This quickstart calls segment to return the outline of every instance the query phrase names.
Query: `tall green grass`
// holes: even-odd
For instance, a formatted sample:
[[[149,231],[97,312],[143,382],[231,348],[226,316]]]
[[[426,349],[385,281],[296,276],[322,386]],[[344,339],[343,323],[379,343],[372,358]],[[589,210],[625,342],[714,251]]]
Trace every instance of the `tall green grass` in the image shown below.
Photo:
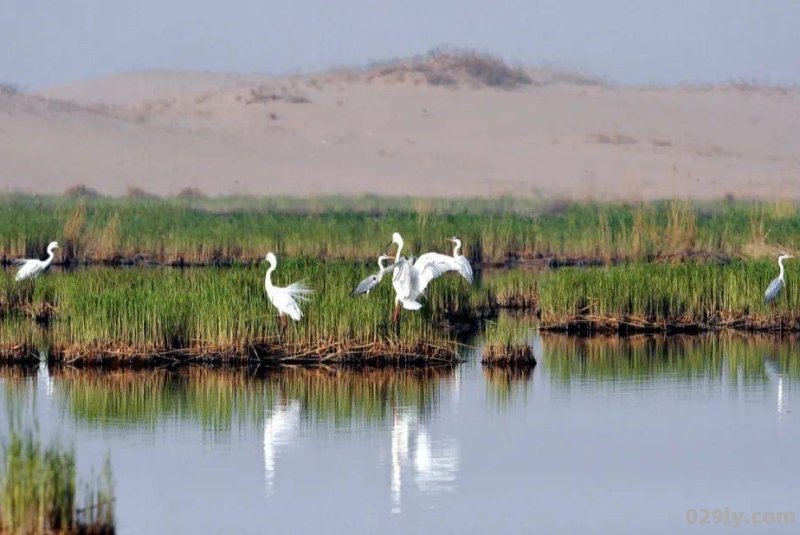
[[[347,198],[297,199],[280,198],[172,199],[127,199],[47,197],[8,195],[0,197],[0,258],[41,256],[47,243],[55,238],[65,244],[57,258],[84,261],[152,260],[160,262],[211,263],[260,259],[270,249],[282,256],[326,258],[373,259],[383,252],[392,232],[401,231],[414,254],[448,249],[443,238],[457,234],[464,240],[466,254],[479,261],[494,263],[521,258],[589,259],[603,261],[622,259],[646,260],[663,256],[694,254],[750,255],[752,247],[800,247],[800,206],[786,201],[694,203],[676,200],[632,205],[620,203],[551,203],[506,199],[431,200],[427,199]]]
[[[104,476],[99,483],[87,484],[83,490],[83,503],[78,502],[80,493],[77,480],[74,451],[56,442],[45,445],[38,435],[30,431],[20,431],[17,426],[12,426],[2,441],[2,463],[0,467],[0,530],[4,533],[111,533],[115,532],[114,501],[110,465],[106,464]]]
[[[568,268],[547,272],[540,279],[539,299],[543,327],[570,330],[629,330],[734,327],[744,329],[800,330],[800,292],[798,271],[787,262],[787,286],[771,306],[763,303],[763,293],[778,271],[775,261],[765,259],[728,263],[700,262],[621,265],[603,268]]]
[[[0,330],[0,353],[7,358],[32,353],[60,359],[108,357],[117,360],[158,355],[164,358],[199,359],[226,357],[285,359],[317,361],[372,358],[377,359],[456,358],[460,331],[474,332],[486,319],[490,328],[500,306],[516,306],[540,312],[542,328],[586,332],[611,330],[617,332],[698,330],[724,328],[800,331],[800,290],[791,259],[787,264],[787,287],[771,306],[762,303],[763,290],[777,273],[772,261],[695,262],[617,265],[609,267],[500,271],[486,273],[471,287],[453,273],[432,282],[420,312],[403,311],[399,326],[390,322],[394,292],[388,279],[368,296],[349,297],[350,290],[374,267],[353,262],[281,259],[273,280],[277,286],[304,279],[316,290],[311,302],[301,304],[306,316],[282,333],[277,316],[263,289],[265,264],[229,268],[85,269],[72,272],[53,272],[26,287],[13,282],[10,276],[0,277],[0,299],[7,294],[19,302],[8,308]]]
[[[534,318],[527,314],[511,314],[506,312],[501,314],[495,319],[488,322],[484,333],[482,337],[483,349],[482,363],[489,365],[510,365],[530,367],[535,365],[536,361],[531,345],[533,332],[536,327]]]
[[[278,269],[273,275],[273,282],[278,286],[305,279],[315,290],[310,302],[301,303],[305,317],[282,333],[276,310],[268,300],[263,286],[266,264],[234,268],[90,269],[67,273],[52,273],[36,282],[28,309],[41,310],[45,301],[54,308],[55,317],[46,329],[36,329],[27,321],[6,321],[0,332],[0,348],[29,347],[41,342],[46,345],[51,356],[66,359],[89,356],[122,358],[155,354],[168,358],[172,355],[204,357],[217,356],[319,360],[347,358],[350,354],[380,358],[455,358],[454,339],[438,326],[439,311],[432,304],[419,312],[404,312],[398,325],[390,322],[393,305],[393,291],[389,279],[368,296],[349,297],[353,287],[373,268],[352,263],[279,259]],[[453,301],[470,290],[451,277],[438,281],[437,299]],[[0,284],[14,287],[15,283],[7,276]]]

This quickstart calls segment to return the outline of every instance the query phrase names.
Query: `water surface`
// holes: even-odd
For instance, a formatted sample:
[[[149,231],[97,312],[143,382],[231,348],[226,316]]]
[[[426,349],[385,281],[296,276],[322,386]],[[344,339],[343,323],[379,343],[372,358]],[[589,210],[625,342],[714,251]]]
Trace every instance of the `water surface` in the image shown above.
[[[87,475],[110,453],[116,486],[119,533],[520,533],[672,533],[733,530],[732,525],[689,526],[685,511],[717,508],[743,512],[800,511],[800,385],[800,342],[766,337],[712,336],[678,338],[582,339],[530,335],[540,364],[533,370],[483,369],[475,355],[459,367],[431,370],[241,369],[221,370],[199,368],[103,373],[64,368],[5,369],[0,375],[0,405],[23,405],[36,412],[42,429],[74,441],[82,474]],[[796,532],[797,526],[750,526],[736,528],[743,533]]]

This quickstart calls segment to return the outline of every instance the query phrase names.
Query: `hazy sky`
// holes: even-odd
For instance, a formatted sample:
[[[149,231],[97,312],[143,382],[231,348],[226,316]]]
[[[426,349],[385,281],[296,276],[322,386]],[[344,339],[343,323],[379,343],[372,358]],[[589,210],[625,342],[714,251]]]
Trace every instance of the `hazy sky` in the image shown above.
[[[0,0],[0,81],[13,82],[29,89],[145,68],[275,73],[303,72],[421,53],[439,45],[475,48],[527,64],[569,67],[624,83],[721,82],[743,78],[778,84],[800,84],[800,0],[283,0]]]

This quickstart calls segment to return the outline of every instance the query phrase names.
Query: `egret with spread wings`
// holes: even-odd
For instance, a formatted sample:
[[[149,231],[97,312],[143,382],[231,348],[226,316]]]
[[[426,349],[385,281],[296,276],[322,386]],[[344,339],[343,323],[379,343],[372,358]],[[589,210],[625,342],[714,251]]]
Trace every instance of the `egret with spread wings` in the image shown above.
[[[779,294],[785,285],[783,260],[790,258],[793,258],[793,255],[785,254],[781,254],[778,258],[779,270],[780,268],[779,276],[774,279],[769,285],[765,293],[764,298],[764,303],[771,303]]]
[[[400,233],[394,232],[390,244],[394,243],[398,246],[393,267],[393,278],[392,283],[395,290],[395,306],[392,321],[397,322],[401,308],[409,310],[419,310],[422,306],[417,300],[424,292],[430,282],[448,271],[459,270],[458,265],[454,258],[438,253],[427,253],[422,255],[415,260],[411,258],[402,258],[401,254],[404,243]]]
[[[285,331],[288,323],[286,319],[287,315],[295,321],[299,321],[303,315],[302,310],[300,309],[298,301],[308,301],[308,297],[313,291],[301,282],[296,282],[284,287],[278,287],[273,285],[271,279],[271,274],[276,268],[277,261],[274,253],[270,252],[266,255],[265,259],[270,265],[266,273],[265,282],[265,287],[268,298],[278,311],[282,326]]]
[[[54,260],[54,249],[59,248],[58,242],[52,241],[47,248],[48,258],[44,261],[37,259],[20,259],[15,261],[15,263],[23,265],[14,276],[16,281],[35,279],[46,270],[47,270]]]

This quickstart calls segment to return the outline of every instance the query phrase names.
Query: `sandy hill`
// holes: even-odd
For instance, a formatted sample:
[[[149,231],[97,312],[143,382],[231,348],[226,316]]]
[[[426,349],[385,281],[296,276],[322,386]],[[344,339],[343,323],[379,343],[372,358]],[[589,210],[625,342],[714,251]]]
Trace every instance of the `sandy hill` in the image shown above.
[[[49,89],[33,95],[0,90],[0,187],[7,191],[59,192],[80,183],[105,193],[121,195],[129,186],[164,195],[194,186],[209,194],[374,194],[443,196],[514,195],[577,198],[656,198],[669,196],[718,197],[783,196],[800,198],[800,91],[744,86],[657,89],[617,87],[569,73],[514,68],[482,59],[441,56],[377,65],[362,70],[280,78],[194,72],[146,72],[126,74]]]

